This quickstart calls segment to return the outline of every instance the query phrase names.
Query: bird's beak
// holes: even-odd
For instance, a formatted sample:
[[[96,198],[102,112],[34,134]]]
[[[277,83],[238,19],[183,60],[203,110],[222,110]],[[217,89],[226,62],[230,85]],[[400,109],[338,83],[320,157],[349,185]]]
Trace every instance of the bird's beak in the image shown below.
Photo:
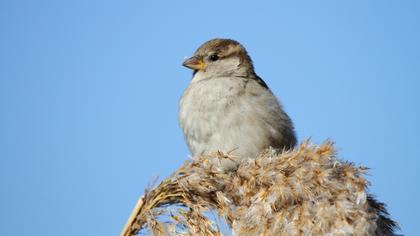
[[[197,57],[196,55],[185,60],[182,65],[188,68],[195,70],[203,70],[206,66],[206,65],[202,58]]]

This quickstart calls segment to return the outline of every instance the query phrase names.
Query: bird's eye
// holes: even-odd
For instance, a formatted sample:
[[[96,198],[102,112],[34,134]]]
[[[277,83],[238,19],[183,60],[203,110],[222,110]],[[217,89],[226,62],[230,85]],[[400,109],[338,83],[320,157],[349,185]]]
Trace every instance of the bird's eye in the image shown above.
[[[210,55],[209,59],[212,61],[216,61],[220,58],[219,57],[217,54],[214,54]]]

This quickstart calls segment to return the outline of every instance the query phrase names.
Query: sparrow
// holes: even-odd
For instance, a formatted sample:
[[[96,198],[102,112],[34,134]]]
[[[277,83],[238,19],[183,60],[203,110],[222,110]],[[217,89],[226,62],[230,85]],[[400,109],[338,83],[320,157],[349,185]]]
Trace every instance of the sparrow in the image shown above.
[[[179,106],[179,123],[190,151],[193,156],[203,155],[218,151],[231,154],[232,159],[222,159],[221,168],[226,170],[235,169],[239,163],[250,158],[254,158],[261,152],[270,147],[280,151],[288,150],[294,147],[296,143],[296,138],[292,121],[283,109],[280,103],[264,81],[255,73],[252,61],[245,48],[236,40],[216,38],[206,42],[199,47],[192,56],[184,61],[182,65],[193,70],[192,80],[180,99]]]

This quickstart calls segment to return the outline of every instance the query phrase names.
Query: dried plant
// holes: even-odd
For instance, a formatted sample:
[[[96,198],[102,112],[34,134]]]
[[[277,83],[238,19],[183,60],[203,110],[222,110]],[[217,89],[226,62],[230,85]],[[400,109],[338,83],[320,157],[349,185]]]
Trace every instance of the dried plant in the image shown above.
[[[368,182],[363,176],[366,171],[366,167],[358,167],[350,163],[341,161],[336,158],[336,153],[330,141],[320,146],[311,145],[308,141],[293,150],[279,154],[270,149],[245,163],[240,163],[236,171],[223,171],[217,163],[224,158],[231,158],[228,154],[217,152],[188,161],[175,172],[156,187],[146,192],[136,206],[121,235],[128,236],[144,232],[156,235],[222,235],[216,223],[206,216],[206,212],[213,211],[226,220],[231,228],[233,235],[391,235],[397,226],[390,218],[383,204],[377,201],[367,193]]]

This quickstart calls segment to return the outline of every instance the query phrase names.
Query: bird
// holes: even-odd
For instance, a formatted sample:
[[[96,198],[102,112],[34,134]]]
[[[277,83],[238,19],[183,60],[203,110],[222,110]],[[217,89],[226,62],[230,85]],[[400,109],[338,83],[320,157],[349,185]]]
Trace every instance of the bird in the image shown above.
[[[252,60],[245,48],[238,42],[231,39],[216,38],[203,43],[195,52],[192,57],[186,58],[182,65],[193,70],[192,79],[180,99],[178,119],[186,142],[192,156],[204,155],[216,152],[228,153],[232,158],[219,160],[221,170],[233,170],[242,162],[256,157],[260,153],[270,147],[274,150],[282,151],[292,149],[296,144],[296,137],[292,121],[283,108],[279,101],[264,81],[255,72]]]

